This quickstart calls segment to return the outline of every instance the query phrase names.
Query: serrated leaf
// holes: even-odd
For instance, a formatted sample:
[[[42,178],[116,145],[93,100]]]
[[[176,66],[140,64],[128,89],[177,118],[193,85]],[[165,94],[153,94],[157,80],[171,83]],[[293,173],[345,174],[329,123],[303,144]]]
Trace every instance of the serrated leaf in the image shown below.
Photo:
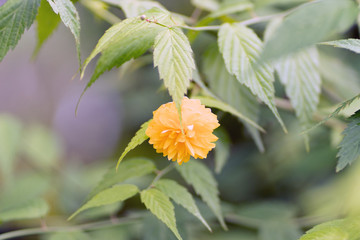
[[[225,0],[227,1],[223,1],[219,6],[218,9],[212,12],[208,17],[215,18],[226,15],[235,13],[252,9],[254,7],[252,3],[248,0]]]
[[[87,198],[87,200],[91,198],[101,191],[110,187],[114,185],[122,182],[128,179],[136,177],[140,177],[146,175],[155,171],[156,167],[152,161],[144,158],[137,158],[133,159],[129,159],[121,164],[117,172],[114,168],[110,168],[108,172],[104,176],[103,178],[98,184],[91,192]]]
[[[280,80],[285,86],[286,93],[289,98],[297,116],[303,128],[306,129],[311,124],[314,112],[316,111],[320,96],[321,86],[320,74],[318,70],[319,64],[319,58],[317,50],[315,47],[309,48],[280,59],[275,65],[275,67],[279,75]]]
[[[276,108],[274,101],[274,91],[273,80],[274,82],[273,70],[266,63],[258,63],[258,58],[262,49],[262,42],[253,31],[245,26],[226,23],[222,25],[218,34],[218,41],[219,49],[223,56],[227,70],[236,77],[239,82],[247,86],[252,92],[255,95],[269,107],[281,125],[284,131],[287,132],[286,128]]]
[[[81,207],[68,218],[68,220],[70,220],[83,211],[90,208],[102,206],[107,205],[126,200],[126,199],[130,198],[139,192],[139,190],[136,185],[127,184],[123,184],[121,185],[117,185],[102,191],[97,194],[89,200]]]
[[[231,106],[224,102],[221,102],[223,101],[211,97],[201,96],[195,96],[192,98],[198,99],[200,100],[202,104],[208,106],[208,107],[217,108],[225,112],[231,113],[232,114],[245,121],[250,125],[254,127],[263,132],[265,132],[265,130],[256,123],[239,112]]]
[[[344,137],[339,146],[340,148],[338,155],[339,158],[338,163],[336,167],[336,171],[338,172],[345,168],[347,165],[351,165],[355,160],[359,159],[360,155],[360,117],[355,114],[351,117],[350,116],[351,121],[343,132]],[[359,114],[360,110],[356,113]]]
[[[298,240],[301,235],[301,233],[298,227],[290,220],[284,220],[282,221],[272,221],[261,225],[259,229],[259,239],[262,240]]]
[[[173,204],[170,202],[169,197],[160,191],[156,189],[146,189],[148,190],[143,190],[140,195],[141,196],[141,200],[144,204],[146,207],[148,209],[159,219],[166,224],[166,225],[175,235],[179,240],[183,240],[179,233],[176,227],[176,222]]]
[[[160,3],[155,1],[139,0],[101,0],[104,2],[118,6],[123,10],[126,16],[126,18],[136,17],[143,13],[144,12],[151,9],[155,7],[161,9],[166,9]]]
[[[220,173],[227,162],[230,155],[230,140],[229,136],[226,131],[225,131],[221,128],[219,128],[214,131],[215,135],[219,138],[216,143],[215,154],[215,171],[218,175]]]
[[[172,180],[166,179],[162,179],[157,182],[156,181],[155,187],[165,194],[178,204],[185,208],[186,209],[192,214],[196,217],[207,227],[210,232],[212,230],[211,229],[201,214],[192,196],[187,190],[186,188],[180,185],[176,182]]]
[[[323,45],[328,45],[336,47],[341,48],[347,49],[356,53],[360,54],[360,40],[358,39],[343,39],[345,40],[341,40],[325,42],[321,43]]]
[[[324,41],[334,34],[342,32],[348,29],[352,25],[354,24],[358,11],[355,1],[349,0],[344,0],[340,1],[336,0],[318,0],[302,5],[294,10],[289,15],[285,17],[283,22],[264,47],[263,55],[263,59],[274,59],[296,51],[302,48],[310,46],[313,44]]]
[[[192,72],[195,67],[195,65],[190,44],[187,38],[181,30],[177,28],[169,28],[159,33],[156,37],[154,47],[154,66],[158,67],[160,78],[164,80],[164,84],[179,110],[184,94],[185,94],[190,83],[190,79],[192,78]]]
[[[127,146],[124,151],[121,155],[118,161],[116,167],[116,171],[118,168],[120,163],[129,151],[133,150],[135,148],[140,145],[149,138],[146,134],[146,129],[148,128],[149,122],[152,120],[149,120],[141,125],[140,129],[136,132],[134,137],[131,140]]]
[[[83,76],[86,68],[91,60],[100,53],[102,53],[96,65],[94,72],[83,93],[98,79],[100,75],[114,67],[119,67],[124,63],[145,53],[153,44],[157,33],[164,29],[164,27],[154,23],[150,23],[144,20],[139,17],[127,19],[109,28],[100,39],[95,48],[87,59],[85,60],[81,74],[81,79]],[[152,17],[162,24],[171,24],[170,16],[168,12],[155,8],[154,8],[142,14],[151,19]]]
[[[298,240],[358,240],[360,237],[360,230],[359,232],[360,225],[360,218],[358,217],[336,220],[320,224],[314,227],[308,231]]]
[[[357,99],[360,98],[360,94],[352,98],[345,101],[341,103],[337,109],[332,113],[321,121],[312,127],[306,130],[305,133],[306,133],[311,130],[312,130],[317,127],[321,125],[330,119],[336,116],[342,111],[348,107],[350,105]]]
[[[48,0],[41,0],[41,2],[36,19],[37,25],[37,44],[34,51],[33,56],[36,56],[43,44],[51,35],[57,27],[60,21],[60,17],[56,14],[54,12],[51,7],[47,1]]]
[[[319,69],[319,55],[316,47],[310,47],[288,55],[281,58],[274,62],[275,68],[279,76],[280,80],[285,87],[286,94],[290,99],[292,105],[303,129],[307,128],[311,125],[314,111],[316,111],[320,96],[321,86],[321,81]],[[265,33],[265,40],[272,38],[271,37],[282,22],[282,19],[274,19],[268,26]]]
[[[219,7],[219,2],[216,0],[191,0],[192,5],[193,5],[198,8],[201,9],[212,12],[213,11],[217,10]]]
[[[220,204],[219,193],[217,186],[217,183],[214,177],[208,168],[204,165],[196,160],[192,160],[185,164],[176,166],[176,168],[187,183],[193,186],[196,193],[200,195],[202,199],[209,207],[214,213],[217,218],[224,229],[227,229],[222,213]]]
[[[259,110],[259,104],[256,98],[250,91],[247,87],[237,81],[237,79],[227,71],[223,58],[219,52],[217,47],[210,47],[206,52],[204,56],[203,66],[206,77],[210,87],[219,97],[238,111],[242,113],[254,122],[257,122],[258,118]],[[262,152],[264,151],[264,147],[258,130],[245,121],[240,118],[238,119],[244,124],[254,140],[259,150]]]
[[[69,0],[47,0],[50,5],[55,13],[59,15],[61,20],[64,24],[65,26],[69,28],[73,35],[75,39],[77,52],[78,56],[79,64],[81,66],[80,44],[80,19],[77,11],[73,3]]]
[[[8,0],[5,4],[0,7],[0,62],[10,49],[14,49],[24,31],[30,27],[34,21],[40,4],[40,0]]]
[[[78,231],[74,231],[72,232],[60,232],[51,234],[48,240],[83,240],[87,240],[91,239],[90,236],[89,236],[83,232]]]
[[[2,175],[2,179],[7,186],[12,182],[13,171],[15,164],[16,156],[21,145],[22,130],[22,126],[20,122],[16,119],[8,115],[1,115],[0,118],[0,171]]]
[[[42,217],[46,215],[49,209],[49,207],[47,203],[42,199],[33,199],[15,208],[5,210],[0,212],[0,221],[4,222],[9,221],[18,220],[29,219],[38,218]]]

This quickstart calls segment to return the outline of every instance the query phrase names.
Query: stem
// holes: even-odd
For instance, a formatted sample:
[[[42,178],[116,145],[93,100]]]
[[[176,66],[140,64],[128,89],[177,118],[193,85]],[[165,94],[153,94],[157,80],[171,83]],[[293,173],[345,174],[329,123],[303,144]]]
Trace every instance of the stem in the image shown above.
[[[111,24],[115,24],[121,22],[121,19],[119,18],[115,15],[103,8],[103,3],[99,2],[92,1],[88,0],[80,0],[80,3],[99,17]]]
[[[163,169],[158,172],[157,175],[148,187],[147,189],[148,189],[154,186],[154,185],[157,181],[161,179],[162,175],[163,176],[175,168],[175,164],[177,163],[173,163],[169,165]]]
[[[113,219],[102,221],[101,221],[90,223],[74,226],[65,227],[61,227],[55,226],[57,227],[37,228],[33,228],[17,230],[9,232],[2,234],[0,234],[0,240],[11,239],[11,238],[27,236],[32,235],[42,234],[54,232],[68,232],[82,230],[91,230],[103,228],[111,226],[114,226],[126,224],[130,223],[135,222],[143,217],[142,215],[137,215],[135,216]]]

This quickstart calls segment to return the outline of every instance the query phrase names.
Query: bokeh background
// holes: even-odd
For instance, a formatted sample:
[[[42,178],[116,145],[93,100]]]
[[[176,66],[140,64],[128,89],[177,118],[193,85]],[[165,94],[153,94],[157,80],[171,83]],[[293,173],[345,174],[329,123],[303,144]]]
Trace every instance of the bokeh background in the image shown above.
[[[161,86],[161,81],[148,55],[137,61],[106,73],[87,91],[81,100],[76,117],[75,112],[76,105],[93,69],[93,63],[88,69],[83,80],[79,81],[78,65],[74,40],[69,30],[60,24],[58,29],[43,46],[38,55],[32,58],[36,42],[35,25],[25,32],[16,48],[8,53],[0,65],[0,151],[0,157],[7,160],[1,165],[1,195],[10,197],[0,197],[0,204],[22,204],[25,200],[45,195],[50,209],[47,218],[37,220],[13,221],[0,225],[0,233],[19,228],[38,226],[45,223],[49,225],[67,225],[66,218],[81,205],[87,195],[110,166],[114,165],[124,148],[141,124],[152,117],[152,112],[162,104],[170,101],[168,94]],[[228,133],[230,152],[224,169],[215,175],[219,183],[220,196],[230,231],[222,231],[207,208],[200,203],[202,213],[207,217],[214,228],[214,234],[207,233],[205,228],[197,223],[191,224],[194,220],[179,208],[176,212],[180,229],[187,239],[222,239],[267,240],[268,231],[279,231],[276,240],[295,239],[311,226],[337,217],[359,213],[359,164],[352,166],[339,174],[335,173],[337,147],[345,122],[339,120],[331,126],[321,126],[311,132],[310,152],[306,151],[301,130],[293,112],[283,109],[280,113],[289,129],[289,134],[284,134],[269,111],[263,106],[259,123],[268,131],[262,136],[266,151],[261,154],[244,128],[235,117],[217,111],[221,124]],[[332,110],[334,104],[350,98],[360,92],[360,57],[352,52],[320,46],[323,93],[320,105],[324,115]],[[125,225],[89,232],[90,239],[172,239],[165,227],[153,217],[148,217],[145,222],[139,220]],[[83,59],[88,56],[101,36],[110,25],[92,14],[82,4],[76,4],[81,20],[81,51]],[[141,210],[140,199],[134,199],[121,206],[117,205],[88,212],[88,219],[100,220],[113,215],[126,216],[134,210]],[[149,144],[145,143],[129,154],[128,158],[143,157],[151,158],[160,166],[166,166],[167,160],[155,152]],[[164,0],[160,1],[167,9],[189,16],[195,10],[189,1]],[[263,12],[275,12],[286,8],[295,3],[284,0],[268,7],[271,0],[257,0],[257,4],[264,7]],[[214,38],[210,34],[203,34],[192,45],[197,58],[204,52],[205,48]],[[358,37],[358,30],[355,26],[339,38]],[[277,80],[276,91],[278,97],[286,98],[284,90]],[[18,239],[55,239],[54,236],[42,235]],[[344,117],[351,115],[358,106],[356,101],[345,113]],[[204,163],[214,168],[214,153]],[[121,10],[111,9],[113,13],[123,18]],[[261,34],[264,24],[254,27]],[[32,193],[25,192],[31,187]],[[180,178],[174,173],[174,179]]]

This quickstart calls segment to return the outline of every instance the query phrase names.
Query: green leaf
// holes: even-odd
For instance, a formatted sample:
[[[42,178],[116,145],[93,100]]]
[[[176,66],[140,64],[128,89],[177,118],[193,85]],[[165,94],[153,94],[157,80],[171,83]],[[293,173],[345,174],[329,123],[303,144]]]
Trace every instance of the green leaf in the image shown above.
[[[262,240],[298,240],[301,235],[301,233],[299,229],[295,224],[290,221],[292,220],[284,220],[280,221],[270,221],[266,223],[261,225],[259,229],[259,239]]]
[[[100,39],[95,48],[90,55],[84,62],[81,77],[83,77],[85,70],[89,63],[96,55],[101,54],[96,66],[94,72],[83,93],[95,82],[102,73],[115,67],[119,67],[124,63],[145,53],[153,44],[156,36],[164,27],[154,23],[150,23],[137,17],[127,19],[109,28]],[[144,13],[147,18],[151,18],[154,17],[160,24],[171,24],[169,13],[163,10],[153,8],[153,9]]]
[[[4,3],[0,8],[0,62],[10,49],[14,49],[24,31],[30,27],[34,21],[40,4],[40,0],[9,0]]]
[[[150,160],[143,158],[136,158],[134,159],[129,159],[121,164],[117,172],[114,168],[110,168],[108,172],[104,176],[97,186],[92,190],[87,199],[91,198],[103,190],[108,188],[114,185],[122,182],[128,179],[143,176],[153,172],[156,170],[154,163]]]
[[[273,84],[274,79],[273,74],[273,70],[267,65],[263,63],[256,63],[262,49],[262,42],[252,30],[244,26],[237,24],[230,24],[226,23],[222,25],[218,34],[218,41],[219,49],[223,56],[227,70],[236,77],[239,82],[245,85],[269,107],[281,125],[284,131],[287,132],[286,128],[276,108],[274,101],[274,92],[275,92]]]
[[[34,126],[25,131],[23,149],[25,153],[30,160],[40,168],[49,169],[57,164],[60,157],[62,151],[60,147],[58,138],[54,133],[47,129],[41,126]]]
[[[202,104],[208,106],[208,107],[217,108],[225,112],[231,113],[232,114],[245,121],[250,125],[254,127],[263,132],[265,132],[265,130],[256,123],[239,112],[231,106],[224,102],[221,102],[223,101],[211,97],[201,96],[195,96],[192,98],[198,99],[200,100]]]
[[[351,121],[343,132],[344,137],[339,146],[340,148],[338,155],[339,159],[338,163],[336,167],[336,171],[338,172],[345,168],[346,166],[351,164],[360,157],[360,119],[359,115],[360,111],[356,112],[352,117],[350,117]]]
[[[69,0],[47,0],[50,5],[55,13],[59,15],[61,19],[65,26],[69,28],[73,35],[75,39],[77,52],[78,54],[79,65],[81,66],[80,45],[80,21],[78,13],[73,3]]]
[[[44,216],[48,213],[49,207],[47,203],[42,199],[33,199],[15,208],[5,210],[0,212],[0,221],[4,222],[8,221],[19,220],[28,219],[39,218]]]
[[[211,12],[217,10],[219,7],[219,2],[216,0],[191,0],[192,5],[193,5],[197,8]]]
[[[131,140],[121,155],[118,161],[116,167],[116,171],[118,168],[120,163],[126,155],[127,153],[143,143],[145,141],[149,138],[148,137],[145,133],[151,120],[149,120],[141,125],[140,129],[136,132],[134,137]]]
[[[217,10],[211,13],[208,17],[215,18],[226,15],[244,11],[249,10],[254,8],[253,3],[252,3],[248,0],[226,0],[222,2]]]
[[[215,154],[215,171],[218,175],[220,173],[228,160],[228,159],[230,155],[230,140],[229,136],[226,131],[221,128],[219,128],[214,131],[215,135],[219,138],[216,143]]]
[[[305,131],[305,133],[306,133],[311,130],[312,130],[317,127],[321,125],[330,119],[336,116],[342,111],[351,105],[356,99],[360,98],[360,94],[352,98],[345,101],[341,103],[337,109],[332,113],[321,121],[312,127]]]
[[[12,181],[14,165],[15,165],[16,155],[18,152],[21,143],[22,127],[21,123],[16,119],[8,115],[0,115],[0,170],[2,177],[2,179],[6,185],[9,185]]]
[[[344,0],[340,1],[336,0],[318,0],[302,5],[294,10],[289,15],[285,17],[283,22],[264,47],[263,55],[263,59],[272,59],[280,57],[296,51],[300,49],[325,40],[336,33],[340,33],[346,30],[354,24],[358,11],[355,1],[349,0]]]
[[[320,44],[324,45],[328,45],[340,48],[344,48],[354,52],[360,54],[360,40],[358,39],[350,39],[352,38],[348,39],[334,41],[324,42]]]
[[[39,175],[38,173],[34,174],[21,175],[18,174],[14,180],[11,184],[9,188],[5,188],[5,190],[1,189],[0,202],[0,211],[4,211],[10,209],[20,208],[22,206],[27,204],[31,200],[40,198],[50,187],[50,183],[49,179]]]
[[[360,224],[360,217],[353,217],[351,218],[336,220],[320,224],[314,227],[308,231],[298,240],[358,240],[360,237],[360,230],[359,232]]]
[[[230,105],[238,111],[242,113],[254,122],[257,122],[260,109],[259,108],[259,104],[256,98],[250,91],[247,87],[237,81],[237,79],[227,71],[223,58],[219,52],[217,47],[210,47],[206,52],[204,56],[203,67],[207,80],[212,91],[216,93],[221,99]],[[260,151],[263,152],[264,148],[260,135],[259,131],[248,123],[240,118],[239,119],[245,126],[250,133]]]
[[[139,190],[136,185],[127,184],[123,184],[121,185],[117,185],[102,191],[97,194],[89,200],[81,207],[68,218],[68,220],[70,220],[83,211],[90,208],[102,206],[107,205],[126,200],[126,199],[130,198],[139,192]]]
[[[301,124],[304,130],[312,123],[313,113],[316,111],[320,96],[321,84],[320,74],[318,69],[319,65],[319,58],[317,50],[315,47],[309,48],[280,59],[275,65],[275,67],[279,75],[280,80],[285,86],[286,94],[290,99],[291,103],[295,110],[296,115],[300,121]]]
[[[166,179],[162,179],[157,182],[156,181],[155,187],[161,191],[173,200],[178,204],[182,206],[186,209],[192,214],[196,217],[207,227],[210,232],[212,230],[211,229],[201,214],[191,194],[188,192],[186,188],[180,185],[176,182],[172,180]]]
[[[36,56],[43,44],[51,35],[57,27],[60,21],[60,17],[56,14],[54,12],[51,7],[47,1],[48,0],[41,0],[41,3],[39,9],[38,14],[36,18],[37,24],[37,44],[34,51],[33,56]]]
[[[74,231],[72,232],[60,232],[51,234],[48,240],[65,240],[63,239],[70,240],[87,240],[91,239],[90,236],[89,236],[83,232],[78,231]]]
[[[145,204],[146,208],[150,210],[156,217],[166,224],[166,225],[175,235],[179,240],[183,240],[179,233],[176,227],[176,222],[173,204],[170,202],[169,197],[160,191],[156,189],[149,189],[147,190],[143,190],[141,193],[141,201]]]
[[[190,83],[190,79],[192,78],[192,72],[195,68],[195,64],[192,55],[192,50],[189,42],[187,38],[179,28],[169,28],[159,33],[156,37],[154,47],[154,66],[158,67],[160,78],[164,80],[164,84],[172,97],[178,109],[180,109],[181,102],[185,93]]]
[[[314,47],[310,47],[281,58],[274,62],[275,68],[277,70],[280,80],[285,87],[286,93],[290,100],[293,107],[303,129],[307,128],[312,124],[313,114],[316,111],[320,96],[321,85],[321,81],[319,69],[319,55],[317,49]],[[272,38],[271,37],[282,22],[282,19],[279,18],[272,21],[268,26],[265,33],[265,40]]]
[[[161,9],[166,9],[160,3],[155,1],[139,0],[101,0],[104,2],[118,6],[123,10],[126,16],[126,18],[137,17],[144,12],[151,9],[155,7]]]
[[[200,162],[195,160],[192,160],[185,164],[177,166],[177,169],[187,183],[193,186],[196,193],[200,195],[202,199],[210,208],[218,219],[223,228],[227,229],[222,213],[220,203],[219,194],[216,181],[214,177],[208,168]]]

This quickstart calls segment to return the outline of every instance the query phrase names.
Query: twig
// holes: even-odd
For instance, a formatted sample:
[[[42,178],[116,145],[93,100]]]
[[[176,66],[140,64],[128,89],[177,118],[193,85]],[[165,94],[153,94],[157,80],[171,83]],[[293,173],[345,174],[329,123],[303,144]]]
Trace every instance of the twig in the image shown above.
[[[42,234],[54,232],[69,232],[81,230],[87,230],[92,229],[90,230],[98,229],[106,227],[120,225],[135,222],[143,217],[142,215],[138,215],[134,216],[121,218],[117,218],[115,222],[114,219],[107,220],[90,223],[74,226],[63,227],[55,226],[57,227],[37,228],[33,228],[17,230],[1,234],[0,235],[0,240],[11,239],[11,238],[27,236],[32,235]]]
[[[163,169],[159,171],[154,179],[148,187],[147,189],[148,189],[154,186],[155,183],[163,176],[169,172],[173,169],[174,169],[176,163],[173,163],[169,165]]]

